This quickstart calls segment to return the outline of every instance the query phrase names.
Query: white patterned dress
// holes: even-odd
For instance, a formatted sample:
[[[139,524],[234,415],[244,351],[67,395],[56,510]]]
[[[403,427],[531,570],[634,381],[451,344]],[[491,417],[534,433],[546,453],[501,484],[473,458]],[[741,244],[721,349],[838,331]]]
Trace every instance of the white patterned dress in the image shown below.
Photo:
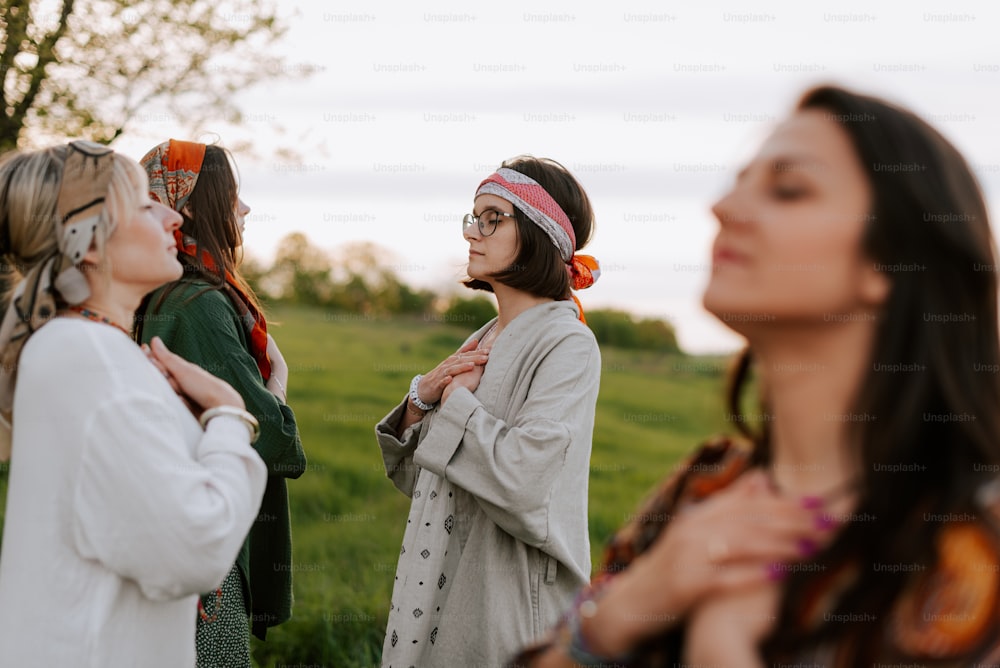
[[[442,605],[447,598],[452,577],[457,569],[460,551],[455,530],[455,491],[448,481],[427,470],[421,470],[418,477],[397,566],[387,634],[383,650],[383,665],[392,668],[406,668],[419,665],[427,643],[433,644],[437,635]]]

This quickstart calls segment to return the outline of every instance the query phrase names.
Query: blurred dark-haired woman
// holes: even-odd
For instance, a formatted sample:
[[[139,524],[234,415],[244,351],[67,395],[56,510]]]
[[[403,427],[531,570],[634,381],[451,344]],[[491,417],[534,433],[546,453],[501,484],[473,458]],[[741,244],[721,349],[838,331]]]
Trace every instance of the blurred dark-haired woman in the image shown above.
[[[600,375],[600,353],[570,290],[590,286],[598,272],[594,258],[575,254],[591,237],[594,216],[584,189],[566,169],[554,161],[524,156],[506,162],[477,188],[472,212],[463,219],[464,237],[469,246],[466,286],[495,293],[499,313],[435,368],[412,379],[408,396],[377,425],[376,432],[388,477],[412,500],[397,568],[382,660],[383,666],[499,666],[521,645],[543,634],[591,574],[587,516],[587,489],[593,422]]]
[[[524,666],[820,665],[842,667],[891,665],[984,666],[1000,662],[1000,400],[996,257],[983,198],[966,161],[940,134],[913,114],[887,102],[834,87],[807,91],[794,112],[776,128],[713,211],[719,223],[704,306],[749,342],[734,374],[730,406],[745,429],[741,436],[712,439],[650,496],[637,520],[623,528],[609,545],[602,575],[583,591],[548,641],[524,653],[516,663]],[[752,372],[757,378],[759,413],[742,414],[741,390]]]

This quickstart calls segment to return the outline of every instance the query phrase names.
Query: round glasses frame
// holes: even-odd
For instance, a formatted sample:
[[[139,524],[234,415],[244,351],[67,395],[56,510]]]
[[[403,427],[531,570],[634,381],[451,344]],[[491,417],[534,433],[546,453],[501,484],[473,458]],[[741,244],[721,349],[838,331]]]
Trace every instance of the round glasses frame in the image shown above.
[[[480,216],[476,216],[470,213],[465,214],[462,220],[462,227],[463,233],[474,225],[477,225],[481,236],[487,237],[492,235],[496,230],[498,224],[503,217],[511,218],[515,218],[514,214],[489,209],[483,212]]]

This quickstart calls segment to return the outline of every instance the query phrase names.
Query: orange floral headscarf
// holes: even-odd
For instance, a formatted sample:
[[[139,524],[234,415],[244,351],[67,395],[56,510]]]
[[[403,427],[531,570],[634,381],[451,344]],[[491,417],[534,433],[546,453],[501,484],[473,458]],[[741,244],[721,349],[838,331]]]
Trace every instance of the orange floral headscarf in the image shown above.
[[[204,161],[207,146],[203,144],[172,139],[153,148],[140,160],[149,177],[151,197],[179,212],[183,210],[195,186]],[[267,339],[266,320],[233,276],[227,270],[225,289],[246,331],[250,344],[250,348],[264,381],[270,378],[271,366],[267,351]],[[199,253],[197,240],[177,230],[174,234],[177,240],[178,252],[197,259],[208,271],[217,271],[217,264],[210,254],[203,250]]]

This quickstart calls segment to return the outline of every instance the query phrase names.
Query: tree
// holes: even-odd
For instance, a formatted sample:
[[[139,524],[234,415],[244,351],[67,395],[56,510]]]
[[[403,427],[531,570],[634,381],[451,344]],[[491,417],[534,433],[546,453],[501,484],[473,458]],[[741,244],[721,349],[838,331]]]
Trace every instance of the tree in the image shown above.
[[[323,305],[328,303],[331,290],[331,262],[324,252],[312,246],[307,237],[303,233],[295,232],[284,237],[279,243],[273,265],[260,279],[260,284],[264,292],[272,297],[298,303],[313,305]]]
[[[240,121],[239,110],[232,104],[233,93],[256,82],[281,75],[307,75],[311,67],[292,68],[266,48],[286,32],[271,1],[251,0],[0,0],[0,153],[20,145],[44,144],[65,136],[82,137],[105,143],[115,140],[133,120],[175,121],[195,132],[207,118]]]
[[[656,350],[662,352],[676,353],[680,352],[673,327],[665,321],[656,319],[638,319],[630,313],[612,309],[595,309],[586,311],[587,322],[599,344],[627,349]]]
[[[333,258],[333,270],[334,284],[330,302],[331,307],[348,311],[377,314],[424,313],[430,309],[435,297],[433,292],[411,288],[400,279],[395,270],[403,265],[390,251],[372,242],[351,242],[340,247]]]
[[[481,295],[470,297],[454,296],[440,318],[444,322],[456,324],[466,328],[479,328],[498,314],[493,300]]]

